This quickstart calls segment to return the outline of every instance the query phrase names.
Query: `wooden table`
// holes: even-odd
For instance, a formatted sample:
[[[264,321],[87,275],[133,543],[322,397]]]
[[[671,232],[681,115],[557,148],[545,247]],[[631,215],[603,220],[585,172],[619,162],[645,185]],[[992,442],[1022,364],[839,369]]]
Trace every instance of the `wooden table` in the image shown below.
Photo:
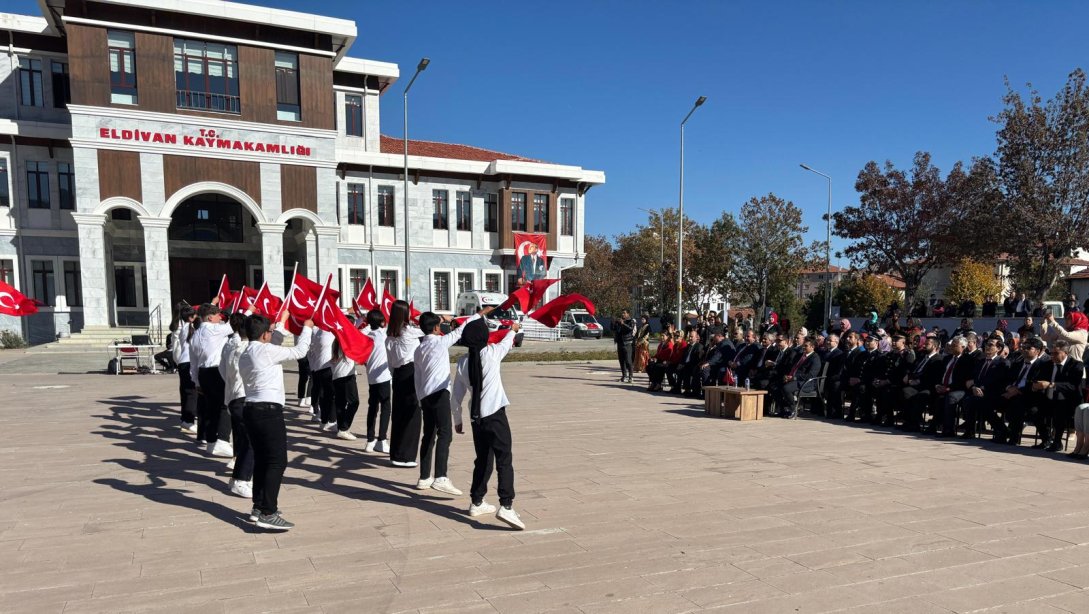
[[[763,403],[765,391],[728,386],[704,387],[705,401],[705,413],[714,417],[728,418],[742,421],[759,420],[763,419]]]

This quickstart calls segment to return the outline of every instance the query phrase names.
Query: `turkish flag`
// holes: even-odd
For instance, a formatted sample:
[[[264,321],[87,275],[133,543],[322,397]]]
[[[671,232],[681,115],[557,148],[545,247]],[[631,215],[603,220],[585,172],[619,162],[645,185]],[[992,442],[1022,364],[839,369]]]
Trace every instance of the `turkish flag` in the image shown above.
[[[321,285],[303,276],[296,273],[291,287],[285,298],[283,308],[288,310],[290,316],[287,322],[288,330],[296,335],[301,333],[305,320],[313,318],[318,304],[318,298],[322,296],[323,292],[335,302],[339,297],[339,292],[332,289],[326,289]]]
[[[334,297],[335,291],[326,288],[322,292],[312,318],[317,327],[331,332],[335,335],[341,347],[343,354],[358,364],[365,364],[370,357],[374,344],[373,340],[355,327],[336,303]]]
[[[539,308],[528,316],[533,319],[550,328],[556,327],[565,312],[573,305],[580,303],[584,304],[587,310],[592,316],[596,310],[594,304],[584,296],[573,292],[572,294],[562,295]]]
[[[494,331],[489,334],[488,340],[488,344],[495,344],[500,342],[512,331],[508,328]]]
[[[236,293],[233,301],[231,312],[244,312],[252,309],[256,298],[258,294],[258,291],[243,285],[242,291]]]
[[[410,313],[410,321],[414,323],[418,323],[421,312],[414,307],[414,301],[410,301],[409,305]]]
[[[219,299],[217,306],[221,309],[226,310],[232,305],[234,294],[231,292],[229,283],[226,273],[222,277],[219,289],[215,298]]]
[[[559,281],[558,277],[551,279],[541,279],[535,280],[524,285],[512,293],[504,303],[500,305],[498,309],[505,309],[518,302],[523,313],[527,313],[543,300],[547,289],[551,286]]]
[[[365,315],[367,311],[378,307],[377,296],[376,291],[371,279],[369,277],[354,300],[356,308],[360,315]]]
[[[262,315],[269,318],[274,318],[280,311],[284,301],[271,293],[266,282],[258,292],[254,299],[252,308],[254,313]]]
[[[396,297],[390,293],[388,289],[385,289],[380,307],[382,313],[387,322],[389,321],[392,304],[396,301]]]
[[[16,316],[27,316],[38,312],[39,301],[25,296],[13,287],[1,281],[0,282],[0,314]]]

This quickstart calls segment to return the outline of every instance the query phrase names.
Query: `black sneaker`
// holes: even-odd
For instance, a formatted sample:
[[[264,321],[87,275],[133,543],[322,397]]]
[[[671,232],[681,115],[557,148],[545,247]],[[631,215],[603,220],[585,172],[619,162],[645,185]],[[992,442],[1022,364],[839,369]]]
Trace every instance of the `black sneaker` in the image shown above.
[[[265,529],[279,531],[287,531],[294,527],[294,524],[286,520],[278,513],[267,515],[263,514],[259,515],[256,521],[256,526]]]
[[[249,522],[256,522],[260,516],[260,512],[257,508],[253,508],[248,517]]]

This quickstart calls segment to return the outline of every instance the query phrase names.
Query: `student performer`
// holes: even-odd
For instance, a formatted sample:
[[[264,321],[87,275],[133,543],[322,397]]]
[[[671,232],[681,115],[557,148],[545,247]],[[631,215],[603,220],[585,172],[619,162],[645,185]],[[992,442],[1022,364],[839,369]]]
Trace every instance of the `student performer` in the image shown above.
[[[178,319],[172,329],[173,342],[172,347],[173,359],[177,366],[177,373],[179,377],[179,390],[181,406],[181,430],[190,433],[197,433],[197,417],[198,397],[195,384],[190,371],[190,362],[189,341],[195,330],[196,313],[191,306],[185,305],[180,309]]]
[[[392,376],[389,368],[386,347],[386,321],[381,311],[373,308],[366,315],[367,329],[363,332],[370,337],[374,343],[372,352],[366,364],[368,384],[367,441],[366,452],[389,453],[388,429],[391,411],[391,383]],[[376,420],[378,429],[376,436]]]
[[[307,356],[311,375],[311,398],[313,405],[314,419],[320,422],[322,431],[333,431],[336,427],[336,412],[332,378],[333,355],[332,351],[335,335],[329,331],[315,329],[311,337],[311,345]]]
[[[243,313],[235,312],[228,319],[233,333],[224,345],[219,366],[219,371],[225,382],[225,398],[230,418],[235,461],[229,487],[230,492],[241,497],[252,498],[252,479],[254,462],[252,449],[245,429],[244,420],[245,390],[239,372],[239,359],[249,344],[245,329],[247,318]]]
[[[218,369],[224,344],[233,331],[229,325],[222,322],[222,314],[217,304],[205,303],[198,310],[201,324],[190,340],[190,375],[197,385],[198,401],[198,438],[206,442],[208,454],[229,458],[235,456],[229,441],[231,424],[225,404],[225,383]]]
[[[391,461],[394,466],[408,468],[417,467],[416,460],[421,431],[421,413],[415,388],[414,377],[415,368],[414,357],[422,332],[410,323],[410,306],[406,301],[396,300],[390,310],[390,320],[387,329],[386,349],[389,367],[392,371]]]
[[[358,439],[350,430],[359,405],[358,389],[356,379],[356,362],[345,355],[338,341],[334,341],[332,349],[332,368],[331,368],[336,435],[339,439],[348,440]]]

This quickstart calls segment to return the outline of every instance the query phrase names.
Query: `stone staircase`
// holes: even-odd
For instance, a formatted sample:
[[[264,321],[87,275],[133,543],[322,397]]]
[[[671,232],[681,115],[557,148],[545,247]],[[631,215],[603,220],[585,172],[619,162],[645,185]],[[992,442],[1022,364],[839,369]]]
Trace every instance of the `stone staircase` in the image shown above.
[[[48,349],[60,349],[79,350],[104,349],[115,340],[121,340],[130,341],[134,335],[148,335],[148,327],[122,327],[90,326],[83,328],[80,332],[73,334],[69,337],[59,339],[55,342],[42,346]]]

